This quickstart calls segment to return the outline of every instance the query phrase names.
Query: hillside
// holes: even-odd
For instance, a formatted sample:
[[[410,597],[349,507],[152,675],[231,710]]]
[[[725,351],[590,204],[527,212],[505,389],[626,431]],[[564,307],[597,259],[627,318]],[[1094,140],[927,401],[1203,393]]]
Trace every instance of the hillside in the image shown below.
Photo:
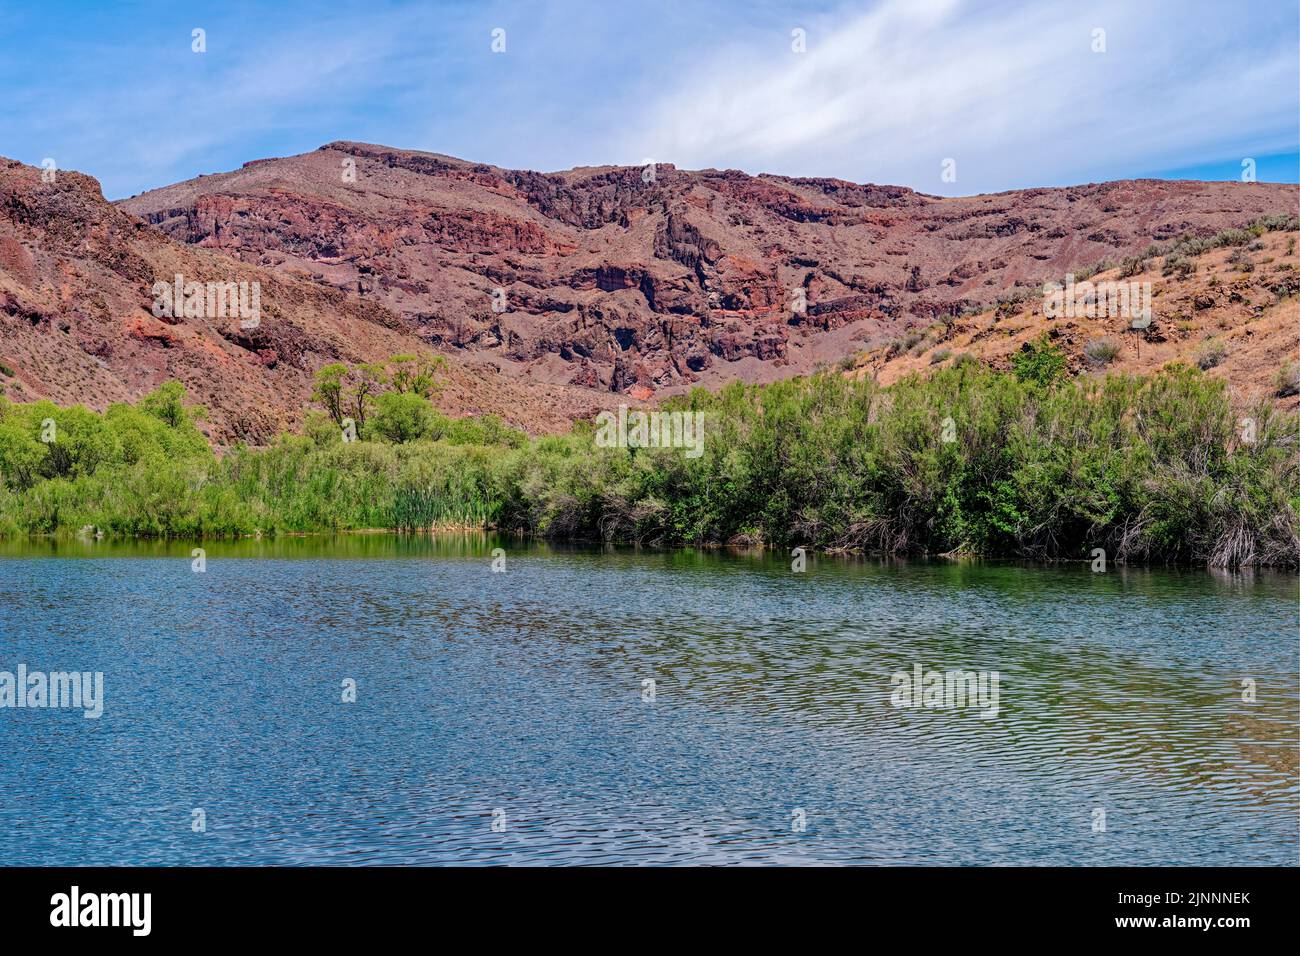
[[[1046,316],[1043,294],[944,322],[916,324],[897,340],[854,357],[849,363],[855,375],[870,375],[888,386],[905,375],[945,367],[969,355],[1002,369],[1008,368],[1013,355],[1044,334],[1066,353],[1072,374],[1099,374],[1107,370],[1147,374],[1174,360],[1202,366],[1210,376],[1226,379],[1236,404],[1243,406],[1261,398],[1274,398],[1281,409],[1300,409],[1300,250],[1300,232],[1280,230],[1267,232],[1238,245],[1228,245],[1181,257],[1185,265],[1170,269],[1168,256],[1154,256],[1123,270],[1113,266],[1088,277],[1092,283],[1150,283],[1152,317],[1146,329],[1132,329],[1130,318],[1120,315]],[[1285,366],[1291,373],[1281,382]]]
[[[1300,193],[1290,185],[1145,180],[942,199],[899,187],[672,167],[597,167],[550,174],[503,169],[444,156],[338,141],[301,156],[254,161],[233,172],[204,176],[119,203],[177,241],[353,293],[363,302],[384,305],[425,341],[452,354],[492,358],[508,376],[643,399],[734,379],[767,381],[807,371],[902,334],[908,326],[993,302],[1005,293],[1187,234],[1204,236],[1263,216],[1296,211]]]
[[[310,395],[311,373],[328,361],[371,361],[428,348],[406,317],[373,300],[230,257],[222,252],[178,243],[103,198],[98,182],[89,176],[61,170],[53,183],[42,182],[42,170],[0,159],[0,387],[15,402],[47,398],[61,404],[81,403],[100,410],[112,402],[134,400],[168,379],[179,379],[209,411],[205,433],[219,445],[241,440],[258,444],[296,423]],[[543,431],[565,427],[569,411],[595,405],[587,391],[544,385],[526,388],[499,374],[488,362],[453,363],[441,403],[450,413],[495,412],[510,422]],[[172,282],[176,274],[201,282],[241,281],[260,284],[260,323],[246,330],[238,317],[154,316],[154,282]]]
[[[603,167],[543,175],[354,143],[334,143],[302,156],[260,161],[111,204],[92,177],[65,171],[47,184],[35,168],[0,160],[0,384],[9,398],[92,406],[136,399],[169,378],[179,379],[209,411],[205,432],[218,444],[265,441],[300,422],[315,370],[330,361],[363,362],[421,350],[439,350],[453,359],[438,403],[451,415],[491,412],[534,433],[556,431],[621,401],[648,402],[702,384],[783,379],[891,342],[925,337],[926,349],[870,353],[861,361],[883,380],[929,364],[938,348],[973,349],[997,362],[1038,332],[1032,308],[980,312],[998,299],[1031,296],[1041,282],[1184,235],[1203,236],[1298,208],[1297,187],[1287,185],[1138,181],[941,200],[905,188],[716,171]],[[1159,321],[1113,365],[1145,368],[1192,350],[1211,332],[1228,347],[1214,373],[1253,393],[1266,388],[1284,355],[1295,354],[1295,307],[1270,291],[1296,259],[1281,233],[1266,235],[1253,273],[1226,264],[1229,249],[1205,255],[1206,266],[1185,279],[1157,276]],[[260,322],[250,329],[233,316],[156,315],[154,285],[179,275],[199,283],[246,282],[260,287]],[[1055,326],[1074,356],[1100,331],[1063,321]]]

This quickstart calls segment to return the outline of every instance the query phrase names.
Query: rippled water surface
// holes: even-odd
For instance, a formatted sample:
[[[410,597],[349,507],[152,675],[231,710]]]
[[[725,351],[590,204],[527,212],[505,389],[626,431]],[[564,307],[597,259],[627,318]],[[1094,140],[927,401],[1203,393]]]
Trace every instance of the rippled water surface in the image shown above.
[[[193,573],[189,544],[0,544],[0,669],[103,671],[106,703],[98,721],[71,710],[0,709],[0,864],[450,863],[1297,864],[1298,578],[1287,575],[1000,565],[811,558],[803,575],[777,556],[556,549],[477,537],[416,540],[374,536],[207,544],[206,572]],[[998,710],[893,707],[893,673],[924,669],[998,672]],[[491,548],[507,548],[506,572],[491,572]],[[342,702],[344,680],[356,680],[357,702]],[[204,810],[207,832],[192,831],[193,810]],[[1244,680],[1254,681],[1255,702],[1242,701]]]

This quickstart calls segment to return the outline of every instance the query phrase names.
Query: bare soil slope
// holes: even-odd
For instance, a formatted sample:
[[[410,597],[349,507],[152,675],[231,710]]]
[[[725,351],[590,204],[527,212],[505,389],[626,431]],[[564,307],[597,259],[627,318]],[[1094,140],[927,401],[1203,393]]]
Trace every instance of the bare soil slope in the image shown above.
[[[1088,282],[1150,282],[1152,319],[1147,329],[1133,330],[1131,316],[1047,316],[1042,294],[1010,308],[992,309],[947,323],[919,324],[899,339],[854,358],[853,374],[872,374],[884,385],[905,376],[950,364],[966,353],[1001,368],[1009,367],[1013,354],[1044,334],[1065,351],[1074,374],[1100,374],[1106,370],[1149,373],[1174,360],[1203,366],[1210,375],[1227,379],[1236,404],[1244,406],[1268,396],[1285,409],[1300,408],[1300,378],[1294,395],[1280,386],[1279,375],[1288,363],[1300,373],[1300,232],[1268,232],[1248,247],[1215,249],[1194,257],[1195,272],[1165,274],[1162,257],[1149,260],[1144,271],[1124,277],[1116,267],[1091,276]]]

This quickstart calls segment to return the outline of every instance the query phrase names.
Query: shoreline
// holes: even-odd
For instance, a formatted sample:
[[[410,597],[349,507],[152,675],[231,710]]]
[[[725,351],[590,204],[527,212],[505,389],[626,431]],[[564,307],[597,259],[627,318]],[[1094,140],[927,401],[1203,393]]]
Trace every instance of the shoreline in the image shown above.
[[[587,539],[549,539],[543,536],[453,523],[413,532],[383,528],[367,528],[314,531],[289,531],[233,535],[203,536],[90,535],[80,534],[36,533],[21,535],[0,535],[0,547],[10,543],[33,542],[96,544],[177,544],[265,542],[351,537],[361,538],[426,539],[455,536],[474,536],[510,539],[526,544],[560,548],[599,549],[623,549],[664,553],[684,551],[741,555],[762,555],[772,551],[775,556],[790,557],[796,547],[808,554],[830,558],[887,560],[902,563],[911,561],[950,564],[972,563],[1013,564],[1034,568],[1091,564],[1091,558],[1035,558],[964,551],[934,552],[894,552],[849,548],[819,548],[809,545],[786,547],[758,542],[737,543],[657,544],[632,541],[602,541]],[[1229,568],[1186,562],[1107,559],[1108,568],[1185,571],[1238,574],[1260,571],[1300,578],[1300,569],[1281,564],[1252,564]]]

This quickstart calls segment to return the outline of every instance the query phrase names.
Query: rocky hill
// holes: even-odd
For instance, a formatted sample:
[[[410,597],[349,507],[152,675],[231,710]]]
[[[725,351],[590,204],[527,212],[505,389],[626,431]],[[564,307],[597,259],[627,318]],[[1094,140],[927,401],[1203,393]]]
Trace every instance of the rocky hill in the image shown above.
[[[897,336],[905,327],[992,302],[1010,291],[1186,234],[1209,235],[1265,215],[1296,211],[1298,187],[1272,184],[1134,181],[957,198],[926,196],[906,188],[673,167],[597,167],[552,174],[503,169],[444,156],[338,141],[306,155],[252,162],[231,173],[206,176],[125,200],[120,205],[178,241],[352,293],[362,302],[383,304],[434,347],[454,353],[492,357],[504,372],[538,382],[627,394],[638,400],[737,377],[756,382],[799,373]]]
[[[0,159],[0,385],[8,398],[19,401],[49,398],[60,404],[81,403],[101,410],[110,402],[132,400],[169,379],[179,379],[210,412],[205,428],[216,443],[262,442],[297,422],[310,394],[311,373],[329,361],[363,362],[428,348],[408,319],[375,300],[206,249],[178,243],[103,198],[98,181],[79,173],[59,171],[53,182],[44,182],[41,169]],[[441,402],[450,413],[495,412],[513,423],[537,429],[562,429],[573,411],[596,405],[587,390],[546,385],[526,386],[499,373],[489,362],[454,362]],[[226,317],[179,314],[156,316],[155,282],[174,283],[176,275],[197,283],[255,282],[260,290],[260,318],[255,327],[228,308]]]
[[[1044,336],[1065,353],[1071,374],[1100,374],[1107,371],[1149,373],[1174,360],[1200,366],[1211,376],[1225,379],[1239,408],[1266,397],[1284,409],[1300,409],[1300,232],[1293,229],[1269,231],[1255,237],[1231,236],[1235,243],[1198,251],[1150,256],[1088,276],[1086,281],[1097,289],[1147,284],[1150,292],[1150,316],[1143,328],[1133,328],[1133,315],[1109,314],[1108,299],[1094,294],[1092,307],[1075,308],[1070,316],[1041,294],[947,321],[914,326],[897,339],[849,359],[851,375],[872,375],[883,384],[972,357],[1000,368],[1010,367],[1013,356]]]
[[[948,199],[896,187],[660,166],[585,168],[550,174],[502,169],[437,155],[339,141],[300,156],[265,160],[109,204],[92,177],[62,170],[48,183],[39,169],[0,159],[0,385],[11,399],[104,405],[136,398],[169,378],[179,378],[209,410],[208,431],[217,443],[262,442],[300,420],[314,370],[330,361],[368,362],[406,351],[437,350],[453,359],[440,403],[449,413],[491,412],[533,432],[554,430],[622,401],[645,402],[700,384],[769,380],[797,374],[912,335],[930,335],[928,355],[875,353],[873,371],[886,377],[933,358],[937,324],[950,336],[982,334],[968,315],[999,299],[1026,295],[1043,281],[1185,235],[1204,236],[1300,207],[1295,185],[1135,181]],[[1260,271],[1196,291],[1215,308],[1185,303],[1160,326],[1165,341],[1142,348],[1143,364],[1195,336],[1178,323],[1227,322],[1230,335],[1257,343],[1268,322],[1288,323],[1258,288],[1274,267],[1262,262]],[[155,286],[178,275],[187,283],[254,283],[261,291],[258,323],[202,309],[158,315]],[[1278,363],[1234,344],[1218,373],[1260,387]],[[1279,234],[1269,234],[1269,250],[1280,263],[1291,256]],[[998,331],[990,358],[1021,340]],[[1269,350],[1295,350],[1293,341],[1270,334]],[[1092,332],[1065,331],[1082,343]]]

